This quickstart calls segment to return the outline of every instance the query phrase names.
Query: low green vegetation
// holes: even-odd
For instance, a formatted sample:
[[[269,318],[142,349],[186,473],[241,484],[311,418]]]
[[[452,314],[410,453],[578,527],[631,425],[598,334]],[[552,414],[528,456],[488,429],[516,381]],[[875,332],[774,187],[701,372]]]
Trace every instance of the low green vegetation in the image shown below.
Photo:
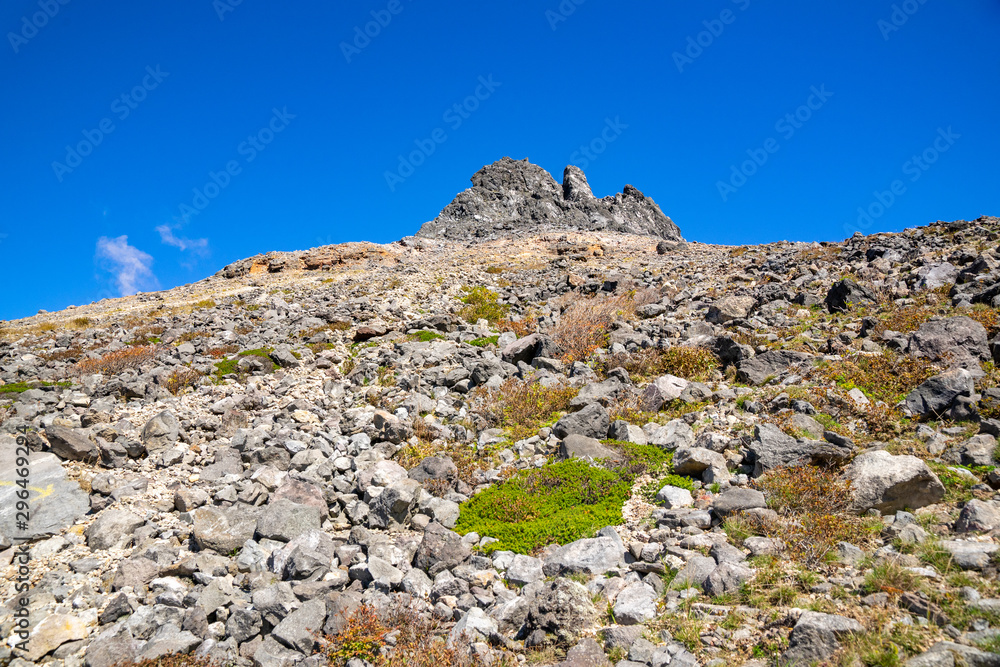
[[[477,338],[470,341],[469,340],[469,344],[473,346],[482,348],[494,345],[497,345],[499,339],[499,335],[495,335],[491,336]]]
[[[36,388],[40,386],[54,386],[62,388],[66,388],[71,386],[71,382],[58,382],[43,381],[39,382],[23,382],[11,383],[0,385],[0,394],[6,394],[21,393],[30,389]]]
[[[498,303],[498,294],[482,286],[471,288],[464,288],[467,294],[459,300],[466,305],[458,314],[467,322],[474,323],[480,319],[485,319],[492,325],[506,318],[511,306]]]
[[[423,330],[407,336],[407,339],[412,342],[419,342],[428,343],[435,340],[445,339],[445,336],[436,332],[427,330]]]
[[[486,551],[507,550],[527,554],[553,543],[564,544],[593,535],[603,527],[622,523],[622,506],[629,497],[635,480],[645,473],[669,475],[671,455],[657,447],[610,441],[608,445],[622,454],[621,460],[599,462],[593,465],[578,458],[546,465],[540,469],[516,472],[505,481],[490,487],[462,505],[460,517],[455,530],[461,534],[474,532],[499,540],[486,547]],[[678,485],[684,484],[684,478],[677,477]]]

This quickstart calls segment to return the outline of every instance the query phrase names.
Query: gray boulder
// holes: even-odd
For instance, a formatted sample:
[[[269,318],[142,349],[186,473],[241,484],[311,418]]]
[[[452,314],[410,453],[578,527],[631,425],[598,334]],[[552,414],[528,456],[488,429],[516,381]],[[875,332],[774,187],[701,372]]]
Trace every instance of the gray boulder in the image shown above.
[[[149,420],[143,428],[141,435],[142,443],[151,454],[167,448],[177,442],[180,436],[180,424],[174,415],[168,410],[164,410]]]
[[[558,438],[564,439],[571,434],[581,435],[597,439],[602,439],[607,437],[610,424],[609,416],[604,407],[597,403],[593,403],[576,412],[563,417],[553,426],[552,433]]]
[[[790,368],[798,365],[812,358],[810,354],[788,350],[770,350],[757,356],[741,361],[737,367],[737,380],[755,385],[761,385],[770,378],[779,376]]]
[[[326,601],[321,599],[312,599],[303,603],[301,607],[288,614],[271,632],[272,636],[289,648],[307,654],[311,654],[317,644],[318,633],[322,631],[326,618]]]
[[[750,313],[756,305],[756,299],[750,296],[727,296],[718,300],[710,306],[706,318],[707,321],[718,324],[722,324],[737,319],[745,319]]]
[[[729,562],[722,562],[709,575],[703,584],[704,592],[710,596],[715,597],[738,592],[743,584],[755,575],[753,569],[741,563]]]
[[[971,397],[974,391],[973,378],[969,371],[961,368],[952,370],[933,376],[911,391],[905,400],[906,407],[917,417],[939,417],[946,412],[959,397]]]
[[[619,592],[613,608],[615,621],[623,625],[633,625],[640,624],[655,618],[657,610],[657,593],[652,587],[642,582],[635,582],[627,586]]]
[[[108,549],[114,546],[125,537],[130,537],[134,531],[145,523],[144,519],[125,509],[109,508],[101,513],[98,517],[85,531],[88,546],[93,550],[99,550]]]
[[[725,518],[731,515],[748,510],[767,507],[764,495],[759,490],[740,487],[730,487],[713,500],[712,509],[720,518]]]
[[[645,410],[656,411],[660,410],[665,403],[678,399],[689,384],[688,380],[671,375],[663,375],[644,387],[641,399]]]
[[[239,549],[248,541],[252,539],[256,530],[260,509],[241,504],[226,508],[207,506],[201,507],[193,511],[193,534],[195,542],[200,549],[208,549],[226,556]]]
[[[427,572],[432,576],[445,569],[449,569],[466,561],[471,555],[471,551],[468,545],[463,542],[461,536],[445,528],[439,524],[432,522],[425,528],[423,536],[414,557],[413,565]]]
[[[721,454],[707,449],[696,447],[681,447],[676,450],[673,460],[673,470],[675,474],[695,477],[699,476],[706,470],[710,468],[721,470],[727,470],[726,458]]]
[[[45,428],[45,434],[53,454],[64,460],[95,462],[99,456],[99,451],[95,442],[91,441],[86,432],[80,429],[73,429],[60,426],[51,425]]]
[[[798,620],[789,638],[789,647],[781,658],[782,663],[791,665],[808,664],[825,660],[833,655],[840,647],[839,639],[853,633],[864,633],[864,627],[857,621],[841,616],[810,611],[804,611]]]
[[[948,361],[953,365],[964,367],[977,367],[979,362],[991,359],[986,329],[979,323],[965,315],[923,323],[910,337],[909,352],[913,356],[925,358],[935,362]]]
[[[556,641],[565,644],[574,642],[582,632],[594,625],[599,616],[590,593],[582,584],[560,577],[550,582],[546,582],[531,601],[525,628],[530,632],[539,630],[555,637]]]
[[[543,570],[546,576],[559,576],[569,574],[577,574],[600,575],[618,566],[624,555],[624,547],[620,539],[616,535],[582,539],[555,549],[545,560]]]
[[[618,452],[605,446],[597,439],[577,434],[570,434],[563,439],[560,445],[557,457],[560,461],[572,458],[583,458],[588,457],[594,460],[603,459],[618,460],[622,457]]]
[[[59,533],[63,528],[71,525],[90,510],[90,501],[88,495],[75,480],[67,479],[65,470],[59,459],[51,453],[32,452],[28,457],[30,472],[29,499],[31,510],[30,519],[27,523],[27,530],[23,530],[17,508],[18,492],[22,490],[16,483],[21,478],[17,476],[17,453],[14,439],[0,435],[0,536],[17,536],[32,540]]]
[[[850,279],[844,279],[833,284],[827,294],[824,303],[830,313],[845,312],[855,306],[877,303],[877,297],[871,289],[861,285]]]
[[[863,453],[854,459],[844,471],[844,477],[851,481],[852,509],[858,513],[874,508],[886,515],[904,509],[915,509],[939,502],[944,497],[945,488],[938,478],[920,458],[907,455],[895,456],[883,450],[876,450]]]
[[[997,445],[996,437],[988,434],[979,434],[950,449],[942,455],[943,459],[952,463],[968,466],[986,466],[995,465],[996,461],[994,457]]]
[[[256,523],[256,532],[260,537],[287,542],[302,534],[312,530],[319,530],[322,518],[318,509],[314,506],[298,504],[287,499],[280,499],[267,504]]]
[[[838,463],[847,459],[853,451],[853,447],[848,441],[841,439],[840,444],[824,441],[792,438],[772,424],[762,423],[755,427],[754,438],[747,448],[748,460],[753,466],[753,476],[759,476],[768,470],[781,467]]]
[[[995,502],[970,499],[964,506],[955,525],[955,532],[987,532],[1000,528],[1000,510]]]

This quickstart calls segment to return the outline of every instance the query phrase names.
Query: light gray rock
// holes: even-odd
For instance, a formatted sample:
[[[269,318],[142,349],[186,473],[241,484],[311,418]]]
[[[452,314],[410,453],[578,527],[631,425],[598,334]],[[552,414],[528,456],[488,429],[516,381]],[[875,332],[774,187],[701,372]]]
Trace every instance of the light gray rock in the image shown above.
[[[209,549],[226,556],[243,547],[246,542],[254,537],[260,509],[238,504],[228,508],[221,508],[213,506],[200,507],[192,512],[194,541],[200,549]]]
[[[716,561],[712,558],[700,556],[695,556],[689,560],[673,579],[670,587],[679,589],[690,587],[696,587],[703,588],[707,579],[715,570],[717,566]]]
[[[61,459],[73,461],[95,462],[100,457],[97,445],[84,430],[67,428],[62,426],[50,425],[44,431],[52,452]]]
[[[804,611],[798,620],[789,638],[789,648],[780,659],[787,664],[808,664],[812,661],[822,661],[833,655],[841,647],[838,640],[850,634],[859,634],[864,632],[864,627],[857,621],[841,616],[809,611]]]
[[[710,468],[726,471],[727,465],[725,457],[721,454],[707,449],[695,447],[679,447],[674,454],[673,463],[673,469],[674,473],[687,476],[698,477],[706,470]]]
[[[320,513],[315,506],[298,504],[286,499],[280,499],[267,504],[256,523],[256,532],[260,537],[287,542],[301,534],[311,530],[318,530],[321,526],[321,518]]]
[[[26,530],[22,530],[17,515],[18,492],[24,490],[16,483],[22,479],[18,474],[16,443],[14,439],[7,436],[0,436],[0,535],[34,540],[59,533],[64,528],[71,525],[90,510],[90,501],[87,493],[80,487],[78,482],[67,479],[65,470],[57,457],[50,453],[33,452],[28,456],[30,472],[28,488],[30,515]]]
[[[798,365],[812,358],[809,354],[787,350],[770,350],[754,357],[741,361],[738,365],[737,380],[755,385],[760,385],[770,378],[779,376],[790,368]]]
[[[559,576],[569,574],[577,574],[600,575],[609,570],[618,566],[624,555],[624,547],[620,540],[609,537],[598,537],[578,540],[558,548],[544,561],[543,570],[546,576]]]
[[[128,510],[116,508],[109,508],[101,513],[98,517],[85,531],[88,546],[93,550],[102,550],[111,548],[124,538],[131,537],[133,532],[145,523],[145,520]]]
[[[884,514],[889,514],[901,509],[916,509],[939,502],[944,497],[945,487],[923,461],[916,457],[907,455],[895,456],[883,450],[864,452],[854,459],[844,471],[845,478],[851,481],[851,492],[853,496],[852,509],[859,514],[874,507]]]
[[[180,424],[174,415],[168,410],[164,410],[149,420],[143,428],[141,436],[142,442],[148,451],[152,454],[168,448],[178,441],[180,434]]]
[[[721,518],[725,518],[733,514],[752,509],[766,507],[766,499],[760,491],[743,487],[730,487],[715,498],[712,503],[712,510]]]
[[[656,615],[657,609],[657,595],[655,590],[650,586],[640,581],[629,585],[619,592],[613,609],[615,621],[623,625],[633,625],[640,624],[653,619]]]
[[[529,556],[519,554],[514,556],[506,571],[505,578],[512,583],[519,586],[523,586],[544,579],[543,567],[543,563],[540,559]]]
[[[305,654],[311,654],[318,642],[317,637],[322,630],[325,622],[327,609],[325,600],[319,599],[312,599],[303,603],[301,607],[291,612],[272,630],[271,635],[287,647]]]
[[[958,540],[944,540],[939,545],[951,554],[955,564],[965,570],[982,570],[989,564],[992,556],[1000,547],[992,542],[981,542]]]
[[[643,407],[650,411],[658,411],[666,403],[678,399],[689,384],[687,380],[668,374],[657,378],[643,389],[642,398]]]
[[[665,485],[657,494],[655,500],[669,509],[675,509],[685,507],[689,507],[694,504],[694,500],[689,490],[669,485]]]
[[[750,313],[756,305],[756,299],[750,296],[727,296],[718,300],[710,306],[706,318],[707,321],[718,324],[722,324],[737,319],[745,319]]]
[[[683,447],[688,447],[693,446],[695,439],[693,431],[687,423],[680,419],[675,419],[662,426],[655,428],[648,436],[648,444],[655,445],[668,450],[673,450]]]
[[[594,460],[604,459],[615,460],[620,460],[621,456],[618,452],[605,446],[597,439],[577,434],[570,434],[565,437],[560,444],[557,458],[562,461],[571,458],[583,458],[588,457]]]
[[[743,583],[752,578],[754,574],[753,569],[741,563],[723,562],[716,567],[708,576],[703,584],[704,592],[710,596],[715,597],[738,592]]]
[[[914,356],[925,358],[935,362],[946,361],[953,365],[967,368],[978,367],[979,362],[991,359],[986,330],[983,325],[966,316],[959,316],[924,323],[910,336],[909,353]]]
[[[987,532],[1000,528],[1000,508],[993,502],[971,499],[963,507],[955,526],[955,532]]]

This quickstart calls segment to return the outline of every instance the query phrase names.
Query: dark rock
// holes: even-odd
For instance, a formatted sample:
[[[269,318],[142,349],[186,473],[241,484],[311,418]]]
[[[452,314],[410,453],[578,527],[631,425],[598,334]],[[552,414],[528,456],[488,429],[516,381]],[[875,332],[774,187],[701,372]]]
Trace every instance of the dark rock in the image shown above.
[[[811,359],[812,355],[805,353],[787,350],[771,350],[752,358],[744,360],[738,364],[737,380],[755,385],[761,385],[770,378],[778,376],[790,368]]]
[[[852,306],[877,303],[877,298],[875,294],[870,288],[858,284],[850,279],[844,279],[833,284],[827,294],[824,302],[830,313],[845,312]]]
[[[939,417],[947,411],[958,398],[972,396],[974,390],[972,375],[966,369],[955,369],[933,376],[910,392],[905,401],[906,407],[915,415],[919,417]]]
[[[557,437],[563,439],[572,434],[577,434],[596,439],[602,439],[607,437],[610,424],[610,418],[604,407],[597,403],[593,403],[574,413],[564,416],[553,426],[552,433]]]
[[[473,187],[459,194],[435,220],[425,223],[417,233],[419,237],[465,240],[489,240],[507,231],[521,231],[535,233],[541,230],[567,228],[614,231],[654,236],[674,240],[681,238],[679,230],[654,202],[630,185],[625,186],[623,193],[602,199],[593,198],[582,171],[572,166],[566,168],[562,187],[543,169],[524,160],[516,161],[506,157],[483,168],[472,177]]]

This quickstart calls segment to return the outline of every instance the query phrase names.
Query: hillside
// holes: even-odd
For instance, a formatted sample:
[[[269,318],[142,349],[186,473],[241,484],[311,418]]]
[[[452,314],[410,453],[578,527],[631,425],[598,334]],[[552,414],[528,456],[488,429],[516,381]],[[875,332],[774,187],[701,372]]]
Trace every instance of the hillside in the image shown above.
[[[604,200],[593,197],[582,173],[568,168],[562,187],[531,163],[506,160],[478,172],[471,187],[415,235],[387,245],[356,243],[248,258],[188,287],[100,302],[5,324],[0,345],[0,563],[3,635],[12,637],[25,608],[31,636],[21,648],[0,647],[0,659],[19,666],[44,663],[104,667],[178,652],[228,665],[400,664],[587,665],[998,665],[1000,651],[996,439],[1000,434],[1000,255],[1000,218],[947,222],[834,242],[727,247],[684,241],[676,225],[634,187]],[[17,588],[22,544],[28,544],[30,592]],[[30,520],[19,526],[17,493],[28,489]],[[18,460],[18,439],[31,451],[29,466]]]

